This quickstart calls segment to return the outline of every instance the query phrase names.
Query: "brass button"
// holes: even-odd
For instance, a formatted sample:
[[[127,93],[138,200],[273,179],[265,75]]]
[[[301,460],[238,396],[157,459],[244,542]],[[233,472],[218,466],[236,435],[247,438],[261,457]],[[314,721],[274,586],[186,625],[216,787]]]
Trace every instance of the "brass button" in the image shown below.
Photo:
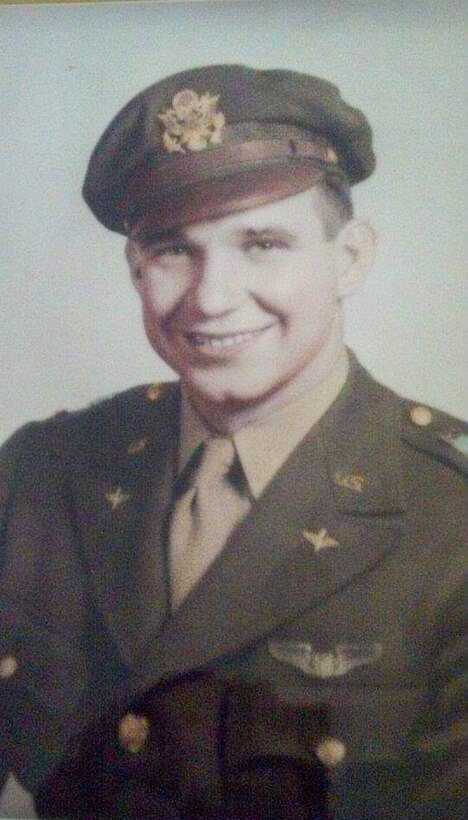
[[[16,658],[12,655],[7,655],[0,659],[0,679],[6,680],[14,676],[18,668],[18,662]]]
[[[346,755],[346,747],[344,743],[338,739],[329,737],[320,742],[316,748],[315,752],[317,757],[321,763],[330,768],[332,768],[340,764],[344,759]]]
[[[148,739],[150,726],[148,719],[144,716],[129,713],[124,716],[120,722],[118,732],[119,742],[126,750],[132,754],[137,754],[143,749]]]
[[[155,383],[150,385],[147,391],[147,399],[152,402],[154,402],[160,399],[165,391],[165,386],[161,384]]]
[[[410,413],[411,420],[418,426],[424,427],[430,425],[433,419],[433,414],[429,408],[422,406],[415,406],[411,408]]]

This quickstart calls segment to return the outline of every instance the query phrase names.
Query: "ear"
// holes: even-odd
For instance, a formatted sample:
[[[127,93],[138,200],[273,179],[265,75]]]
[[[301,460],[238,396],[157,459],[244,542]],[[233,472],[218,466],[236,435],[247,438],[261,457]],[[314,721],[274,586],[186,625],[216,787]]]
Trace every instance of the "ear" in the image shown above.
[[[128,239],[125,248],[125,254],[129,267],[133,284],[137,291],[140,292],[142,279],[141,268],[142,257],[140,248],[137,242],[130,239]]]
[[[339,271],[338,296],[342,298],[354,293],[360,286],[367,272],[374,262],[377,242],[375,231],[371,225],[363,221],[353,219],[345,224],[335,241],[337,246]]]

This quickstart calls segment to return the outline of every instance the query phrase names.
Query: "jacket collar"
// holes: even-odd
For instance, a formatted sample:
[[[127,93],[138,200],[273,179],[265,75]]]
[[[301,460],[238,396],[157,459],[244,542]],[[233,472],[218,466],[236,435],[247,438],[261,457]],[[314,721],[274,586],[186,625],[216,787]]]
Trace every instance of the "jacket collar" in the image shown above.
[[[400,458],[399,407],[393,394],[373,381],[355,361],[345,388],[326,414],[289,457],[250,513],[232,535],[222,553],[176,613],[165,621],[137,665],[142,688],[149,686],[158,679],[170,677],[207,664],[221,657],[238,651],[270,634],[284,622],[318,606],[379,562],[400,543],[404,505]]]
[[[240,650],[273,632],[285,621],[315,608],[382,559],[400,543],[404,502],[400,460],[399,403],[392,393],[375,383],[354,360],[346,386],[319,423],[293,451],[208,572],[173,616],[169,614],[164,528],[175,473],[178,442],[180,395],[177,387],[171,388],[156,402],[147,401],[145,393],[138,398],[137,412],[99,414],[83,435],[83,441],[93,439],[96,445],[91,455],[75,453],[70,491],[95,598],[124,661],[136,674],[142,688]]]
[[[331,371],[319,384],[304,392],[291,403],[265,418],[242,428],[232,435],[236,450],[242,466],[252,497],[258,499],[290,454],[330,407],[344,386],[349,370],[349,365],[347,351],[343,350]],[[184,467],[200,443],[213,434],[191,407],[186,396],[182,393],[180,452],[180,467]]]
[[[164,525],[175,472],[178,437],[179,393],[176,384],[160,388],[152,387],[141,390],[129,400],[125,396],[117,397],[101,410],[91,411],[81,432],[82,452],[74,451],[74,461],[68,471],[71,483],[70,492],[79,536],[97,604],[125,663],[132,667],[146,645],[149,637],[157,632],[168,612],[168,594],[164,544]]]

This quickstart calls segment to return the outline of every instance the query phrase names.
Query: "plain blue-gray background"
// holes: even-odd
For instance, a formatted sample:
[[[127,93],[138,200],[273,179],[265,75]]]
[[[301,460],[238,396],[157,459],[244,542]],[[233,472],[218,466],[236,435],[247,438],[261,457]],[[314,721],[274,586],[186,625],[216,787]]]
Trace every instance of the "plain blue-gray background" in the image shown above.
[[[227,0],[223,2],[119,3],[72,6],[7,6],[0,9],[0,61],[2,214],[0,346],[2,350],[0,440],[24,421],[48,415],[63,407],[76,408],[133,384],[167,377],[168,371],[150,350],[141,329],[137,299],[129,283],[123,256],[123,239],[102,229],[79,197],[89,153],[111,118],[131,96],[168,73],[211,62],[239,62],[260,67],[287,67],[316,74],[338,83],[346,99],[366,112],[374,128],[379,170],[355,191],[357,210],[375,224],[380,238],[379,258],[363,292],[349,303],[347,312],[348,340],[374,374],[402,393],[464,415],[463,325],[466,313],[463,288],[464,116],[462,81],[463,35],[461,3],[442,4],[428,0],[385,1]]]
[[[374,128],[379,164],[375,176],[356,189],[357,210],[374,222],[381,240],[378,261],[363,293],[352,300],[347,311],[348,339],[373,373],[403,393],[463,415],[466,390],[463,343],[465,308],[463,285],[465,128],[462,71],[464,50],[462,4],[456,0],[444,4],[437,0],[228,0],[187,3],[154,2],[72,6],[0,7],[0,156],[2,185],[1,208],[0,399],[0,439],[29,418],[40,418],[62,407],[75,408],[130,385],[167,376],[168,372],[149,349],[140,326],[138,303],[130,286],[122,254],[123,239],[100,228],[79,197],[89,152],[110,119],[132,95],[168,73],[211,62],[240,62],[259,67],[285,67],[313,73],[336,82],[349,102],[365,110]],[[0,806],[1,816],[32,817],[28,805],[13,787]]]

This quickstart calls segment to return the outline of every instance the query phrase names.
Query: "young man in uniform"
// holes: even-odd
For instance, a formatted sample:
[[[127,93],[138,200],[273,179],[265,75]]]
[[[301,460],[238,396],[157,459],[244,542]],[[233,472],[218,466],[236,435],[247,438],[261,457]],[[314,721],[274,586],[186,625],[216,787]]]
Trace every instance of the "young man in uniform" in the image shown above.
[[[374,381],[344,346],[342,302],[357,289],[373,257],[374,231],[353,216],[349,187],[371,175],[374,165],[370,128],[363,114],[345,103],[332,83],[290,71],[259,71],[237,66],[212,66],[169,77],[139,94],[111,123],[91,156],[84,187],[84,199],[104,226],[125,235],[132,279],[141,299],[145,329],[153,349],[180,374],[180,383],[138,387],[89,409],[22,428],[5,447],[2,471],[3,541],[1,557],[0,714],[4,774],[34,795],[36,810],[42,817],[270,820],[461,817],[460,751],[460,675],[462,425],[447,415],[404,400]]]

